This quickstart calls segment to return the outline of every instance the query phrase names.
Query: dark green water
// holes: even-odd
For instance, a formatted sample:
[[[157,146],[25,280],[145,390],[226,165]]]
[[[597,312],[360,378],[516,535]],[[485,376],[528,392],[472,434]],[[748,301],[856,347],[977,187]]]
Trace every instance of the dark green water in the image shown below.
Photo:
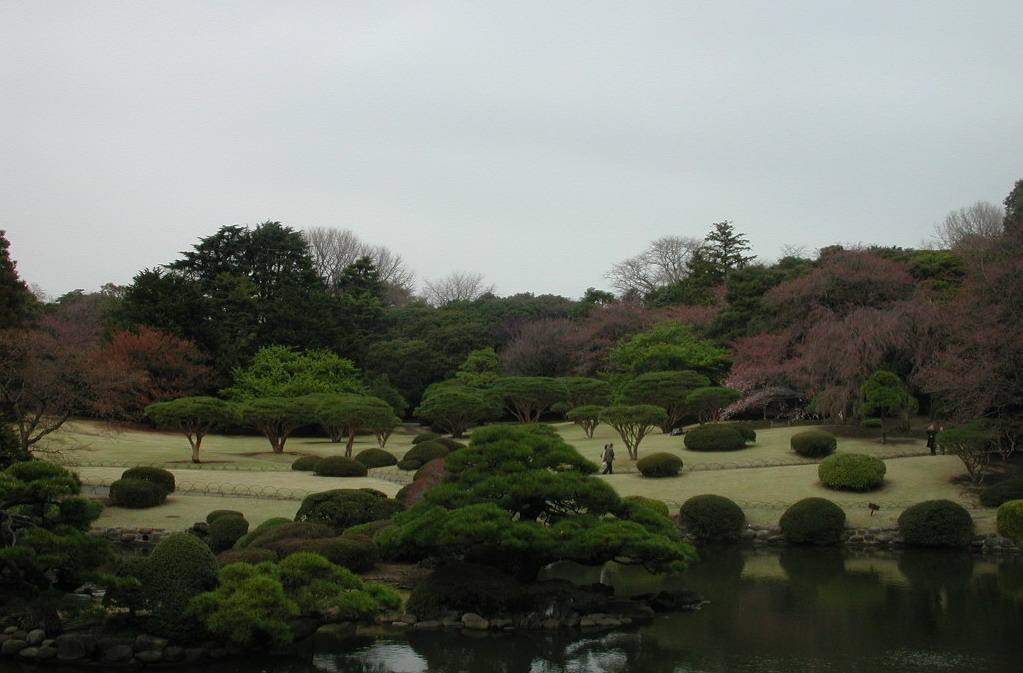
[[[1016,673],[1023,670],[1023,558],[988,559],[963,553],[910,551],[887,555],[854,555],[835,549],[787,549],[779,553],[732,549],[702,550],[702,560],[681,577],[663,578],[632,572],[603,575],[623,593],[640,593],[661,588],[689,587],[698,591],[711,602],[698,612],[663,615],[647,626],[617,632],[525,632],[472,635],[460,632],[413,632],[401,637],[364,637],[322,644],[309,660],[269,660],[240,662],[203,669],[220,673],[279,672],[283,673],[340,672],[391,673],[580,673],[603,672],[678,673],[688,672],[741,673]]]

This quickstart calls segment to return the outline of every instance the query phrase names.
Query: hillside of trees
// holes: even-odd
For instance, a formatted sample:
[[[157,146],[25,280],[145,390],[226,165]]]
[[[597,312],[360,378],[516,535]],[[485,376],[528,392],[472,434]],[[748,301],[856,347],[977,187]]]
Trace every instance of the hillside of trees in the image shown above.
[[[698,412],[655,400],[665,386],[732,389],[739,393],[710,416],[812,415],[838,422],[854,422],[879,410],[865,406],[864,385],[879,371],[891,372],[905,389],[898,409],[884,409],[890,416],[921,414],[950,421],[986,418],[1006,437],[1019,435],[1023,405],[1023,179],[1015,184],[1001,207],[982,203],[951,213],[937,230],[933,249],[828,246],[811,256],[793,254],[770,264],[757,262],[744,235],[729,222],[714,223],[705,238],[667,237],[651,242],[642,254],[615,265],[606,275],[615,293],[590,288],[581,298],[526,294],[496,297],[480,275],[455,273],[417,290],[414,273],[391,250],[364,245],[352,232],[324,229],[300,231],[277,222],[223,227],[160,268],[142,269],[127,287],[107,286],[99,293],[72,292],[50,302],[39,302],[19,276],[4,233],[0,231],[0,411],[12,422],[24,452],[72,415],[139,421],[148,405],[192,395],[242,399],[256,389],[276,398],[319,393],[366,395],[385,400],[397,416],[462,427],[451,409],[475,408],[471,422],[505,414],[529,420],[552,408],[563,411],[589,404],[656,404],[668,410],[665,426],[695,420]],[[282,377],[329,383],[277,389]],[[553,379],[559,382],[558,394],[544,399],[540,390]],[[664,375],[687,371],[685,385]],[[259,389],[261,375],[277,383]]]

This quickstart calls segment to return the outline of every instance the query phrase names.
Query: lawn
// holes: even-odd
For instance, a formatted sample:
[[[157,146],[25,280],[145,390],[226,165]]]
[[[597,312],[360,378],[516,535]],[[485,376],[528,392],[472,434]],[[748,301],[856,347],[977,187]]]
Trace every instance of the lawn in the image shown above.
[[[758,430],[757,442],[740,451],[724,453],[691,452],[683,448],[683,438],[655,432],[641,442],[639,456],[664,451],[681,456],[686,466],[678,478],[648,479],[638,474],[616,432],[604,425],[598,426],[593,438],[586,438],[579,427],[566,422],[555,426],[566,440],[595,463],[604,444],[614,442],[619,456],[613,475],[601,476],[622,495],[643,495],[663,500],[674,508],[693,495],[714,493],[730,497],[742,506],[752,524],[774,525],[788,504],[809,496],[829,498],[845,508],[850,525],[893,527],[903,508],[926,499],[947,498],[969,507],[981,532],[994,531],[994,510],[976,507],[976,500],[962,484],[963,466],[955,456],[930,456],[921,436],[892,437],[883,445],[876,430],[827,427],[839,435],[839,451],[871,454],[885,459],[888,470],[883,488],[866,494],[832,491],[817,480],[815,464],[795,455],[789,447],[790,436],[812,426],[782,426]],[[56,459],[78,469],[85,483],[98,492],[118,477],[125,467],[140,464],[160,464],[174,472],[180,489],[161,507],[139,511],[107,506],[97,525],[186,528],[213,509],[239,509],[255,524],[273,516],[293,516],[302,498],[309,493],[334,488],[374,488],[392,496],[410,476],[393,468],[374,469],[367,478],[327,478],[288,469],[299,455],[338,455],[344,448],[318,437],[294,437],[288,440],[285,454],[273,454],[263,436],[209,435],[203,443],[200,466],[191,464],[189,444],[181,434],[140,429],[115,429],[93,421],[69,422],[44,448],[58,453]],[[389,439],[386,449],[399,458],[409,449],[416,429],[404,426]],[[377,446],[373,436],[359,436],[353,453]],[[871,516],[868,501],[882,507]]]

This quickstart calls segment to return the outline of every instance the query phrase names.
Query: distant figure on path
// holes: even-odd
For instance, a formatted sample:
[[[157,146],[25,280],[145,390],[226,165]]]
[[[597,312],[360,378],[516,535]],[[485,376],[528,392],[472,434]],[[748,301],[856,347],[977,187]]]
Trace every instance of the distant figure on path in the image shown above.
[[[613,444],[606,444],[604,447],[601,457],[603,468],[602,474],[609,474],[613,473],[613,463],[615,456],[613,448]]]
[[[926,445],[929,450],[931,455],[936,455],[936,441],[937,429],[935,425],[931,423],[926,430]]]

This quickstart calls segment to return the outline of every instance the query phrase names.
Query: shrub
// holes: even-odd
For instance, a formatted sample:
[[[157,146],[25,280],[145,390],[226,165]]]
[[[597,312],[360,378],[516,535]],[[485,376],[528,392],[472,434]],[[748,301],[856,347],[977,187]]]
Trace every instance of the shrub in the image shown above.
[[[397,461],[394,455],[384,449],[376,448],[370,448],[359,452],[354,458],[368,469],[396,465]]]
[[[808,430],[793,435],[790,440],[790,445],[793,451],[799,455],[808,458],[821,458],[831,455],[837,449],[837,438],[831,433],[821,430]]]
[[[282,559],[296,553],[307,552],[319,554],[333,563],[347,568],[355,573],[364,572],[373,568],[379,559],[379,552],[371,538],[365,535],[348,534],[328,538],[283,540],[273,544],[273,548]]]
[[[294,539],[312,539],[332,537],[337,534],[331,527],[321,523],[301,522],[291,522],[289,523],[262,529],[258,529],[247,536],[247,540],[243,547],[248,548],[271,548],[272,544],[281,540]]]
[[[783,535],[787,541],[800,544],[812,544],[823,545],[834,544],[840,541],[843,535],[846,516],[844,511],[836,504],[824,498],[810,497],[799,501],[790,506],[783,514],[780,520],[780,525]]]
[[[156,545],[151,554],[133,569],[141,583],[143,600],[153,612],[161,635],[179,636],[190,631],[194,624],[193,618],[185,613],[190,599],[199,593],[212,589],[217,585],[219,566],[213,553],[203,541],[189,533],[176,533],[169,536]]]
[[[727,497],[711,494],[692,496],[683,503],[680,509],[681,521],[687,532],[697,539],[707,541],[728,541],[738,539],[746,523],[746,517],[740,506]]]
[[[980,500],[983,505],[987,507],[997,507],[1007,501],[1023,499],[1023,479],[1009,479],[990,486],[980,493]]]
[[[467,445],[451,438],[444,437],[440,437],[432,440],[446,447],[450,451],[455,451],[462,448],[466,448]]]
[[[659,453],[654,453],[644,457],[637,461],[636,466],[640,473],[645,477],[657,478],[662,477],[677,477],[683,465],[682,459],[672,454],[664,452]]]
[[[431,441],[439,438],[442,436],[440,433],[430,432],[427,432],[418,434],[412,438],[411,443],[412,445],[416,445],[423,442],[427,441]]]
[[[140,466],[125,470],[120,477],[123,479],[136,479],[153,482],[159,485],[169,494],[174,492],[176,487],[175,476],[169,471],[160,467],[146,466]]]
[[[111,504],[122,507],[136,509],[152,507],[162,504],[166,500],[167,492],[159,484],[149,481],[138,479],[126,479],[122,478],[112,483],[109,488],[109,495]]]
[[[912,505],[901,514],[898,520],[899,529],[905,543],[909,545],[935,547],[960,547],[969,544],[972,539],[973,529],[973,521],[968,511],[960,505],[948,500],[931,500]]]
[[[741,433],[733,425],[707,424],[691,429],[684,437],[684,444],[687,449],[695,451],[731,451],[745,448],[746,441]]]
[[[207,514],[206,519],[207,524],[211,524],[219,517],[232,515],[235,516],[244,516],[242,512],[235,510],[218,509],[212,511]]]
[[[860,423],[861,426],[867,428],[883,428],[882,419],[878,418],[864,418]]]
[[[259,531],[276,526],[293,523],[293,520],[285,517],[273,517],[268,519],[256,526],[255,531]]]
[[[729,423],[724,425],[734,428],[740,433],[746,442],[755,442],[757,437],[755,429],[751,426],[744,423]]]
[[[294,471],[307,471],[311,472],[316,471],[317,467],[322,461],[324,457],[308,455],[306,456],[301,456],[292,463],[291,468]]]
[[[403,457],[401,462],[410,462],[414,461],[419,463],[413,469],[417,469],[423,465],[437,458],[442,458],[447,456],[450,451],[447,447],[436,441],[431,440],[422,442],[412,447]]]
[[[363,477],[367,475],[368,471],[365,465],[355,459],[344,456],[332,456],[322,459],[316,466],[314,471],[318,476],[339,477]]]
[[[381,492],[371,489],[335,489],[327,491],[311,494],[304,499],[296,514],[296,521],[303,521],[321,523],[330,526],[337,534],[352,526],[373,521],[390,518],[396,513],[403,510],[404,506],[401,502],[389,498]]]
[[[883,482],[886,471],[886,465],[881,459],[863,454],[843,454],[831,455],[820,462],[818,469],[818,476],[826,487],[839,490],[868,491],[879,487]]]
[[[209,543],[214,552],[220,552],[232,548],[238,540],[248,532],[249,523],[243,516],[231,514],[217,517],[209,525]]]
[[[1,470],[15,463],[32,460],[31,453],[23,449],[19,436],[12,425],[6,422],[0,421],[0,470]]]
[[[380,531],[393,525],[393,521],[389,520],[379,520],[357,525],[346,529],[345,536],[352,536],[361,535],[369,537],[371,539]]]
[[[219,566],[222,567],[235,563],[248,563],[254,565],[264,562],[275,562],[279,559],[277,553],[272,550],[263,548],[246,548],[244,549],[233,549],[221,552],[216,557]]]
[[[1018,542],[1023,541],[1023,499],[1020,499],[1003,502],[999,507],[997,511],[996,525],[998,533],[1003,536],[1008,537]]]
[[[663,501],[639,495],[632,495],[622,498],[622,501],[628,504],[641,506],[650,509],[667,518],[670,518],[670,511],[667,504]]]
[[[449,611],[466,612],[476,612],[487,615],[506,615],[530,611],[552,600],[551,592],[541,584],[524,585],[493,567],[462,562],[454,562],[442,566],[425,578],[413,589],[406,604],[407,611],[419,617],[437,617]]]

